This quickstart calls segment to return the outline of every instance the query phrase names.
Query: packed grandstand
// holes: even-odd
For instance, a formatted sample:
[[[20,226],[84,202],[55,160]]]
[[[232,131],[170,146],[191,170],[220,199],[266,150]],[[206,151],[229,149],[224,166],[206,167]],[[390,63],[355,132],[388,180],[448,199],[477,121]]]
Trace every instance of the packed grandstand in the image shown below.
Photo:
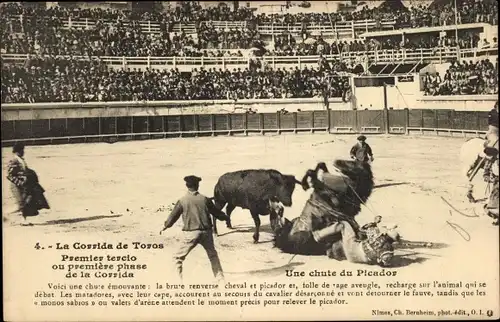
[[[395,66],[390,75],[406,75],[420,72],[423,95],[497,94],[498,87],[497,34],[493,33],[498,24],[498,3],[493,0],[455,0],[440,0],[428,1],[396,1],[376,2],[353,1],[358,5],[348,10],[326,7],[313,12],[303,3],[298,6],[287,0],[277,14],[274,10],[257,10],[241,1],[221,2],[215,7],[196,1],[180,1],[173,5],[154,10],[83,8],[49,4],[5,3],[0,6],[2,70],[2,103],[163,100],[254,99],[326,97],[343,97],[350,85],[352,76],[383,75],[388,65]],[[445,67],[442,73],[425,67],[435,62]]]

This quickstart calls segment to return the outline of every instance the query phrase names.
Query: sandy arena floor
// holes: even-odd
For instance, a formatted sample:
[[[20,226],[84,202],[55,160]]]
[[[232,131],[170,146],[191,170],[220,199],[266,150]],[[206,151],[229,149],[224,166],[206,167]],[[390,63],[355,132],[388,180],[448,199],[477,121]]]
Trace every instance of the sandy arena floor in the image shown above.
[[[110,241],[165,243],[166,249],[142,252],[138,256],[151,267],[148,272],[163,280],[171,276],[173,267],[171,257],[181,232],[181,220],[160,237],[159,232],[168,214],[167,208],[185,193],[183,176],[193,174],[203,177],[199,191],[210,197],[219,176],[226,172],[251,168],[272,168],[299,178],[319,161],[330,163],[335,158],[347,158],[356,136],[310,135],[295,135],[239,137],[192,138],[93,144],[26,147],[27,164],[37,171],[52,209],[31,220],[34,226],[19,226],[20,219],[4,214],[4,240],[9,248],[25,250],[41,260],[58,261],[57,253],[33,254],[32,249],[35,241],[83,241],[87,242]],[[409,247],[397,250],[399,273],[402,279],[414,277],[453,281],[459,279],[498,281],[499,241],[498,227],[492,226],[490,218],[483,215],[482,204],[473,205],[466,202],[464,180],[460,176],[459,151],[464,138],[367,136],[376,158],[373,167],[377,187],[357,219],[360,224],[368,222],[377,214],[382,215],[384,224],[398,224],[403,239],[412,242],[432,242],[432,247]],[[272,248],[268,217],[262,217],[261,242],[255,246],[252,240],[254,224],[248,211],[237,208],[232,215],[234,230],[228,230],[221,221],[218,226],[220,235],[215,242],[228,280],[237,281],[255,277],[262,278],[283,276],[285,267],[299,270],[365,268],[370,267],[331,260],[325,257],[296,256],[287,267],[290,256]],[[202,247],[196,247],[185,263],[185,279],[212,281],[210,266]],[[297,186],[293,197],[294,205],[284,211],[288,219],[298,216],[309,194]],[[4,169],[10,155],[10,148],[2,150],[4,209],[12,207]],[[12,255],[10,269],[29,271],[28,256]],[[480,217],[469,218],[451,210],[442,197],[470,216],[477,212]],[[484,197],[485,184],[476,179],[476,198]],[[464,229],[460,235],[449,223],[457,224]],[[42,285],[32,276],[27,281]],[[492,303],[498,303],[498,295],[491,299]],[[52,263],[47,262],[47,271]]]

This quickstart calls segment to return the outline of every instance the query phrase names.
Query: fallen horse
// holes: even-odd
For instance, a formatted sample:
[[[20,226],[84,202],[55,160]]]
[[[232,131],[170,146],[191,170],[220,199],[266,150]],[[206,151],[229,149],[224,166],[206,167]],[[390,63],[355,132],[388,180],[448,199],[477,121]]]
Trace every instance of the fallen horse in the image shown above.
[[[308,170],[302,181],[303,190],[314,189],[300,216],[290,221],[286,221],[283,226],[276,229],[274,246],[287,253],[307,255],[325,255],[338,260],[346,259],[350,261],[369,264],[379,264],[383,266],[389,266],[393,254],[392,243],[400,237],[395,230],[381,232],[375,224],[362,231],[354,218],[361,211],[361,205],[367,201],[372,192],[374,184],[372,171],[369,164],[356,161],[344,160],[334,160],[335,174],[331,174],[328,170],[325,163],[319,163],[314,170]]]

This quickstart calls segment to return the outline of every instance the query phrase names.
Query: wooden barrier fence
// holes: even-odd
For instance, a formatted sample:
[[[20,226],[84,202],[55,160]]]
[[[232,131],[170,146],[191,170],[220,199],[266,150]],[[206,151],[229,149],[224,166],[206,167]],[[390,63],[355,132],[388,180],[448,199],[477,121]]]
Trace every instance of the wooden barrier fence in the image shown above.
[[[125,116],[21,120],[3,120],[1,124],[2,146],[12,145],[16,141],[23,141],[28,144],[41,144],[74,143],[175,137],[228,135],[257,133],[261,134],[290,132],[327,133],[352,134],[356,133],[375,134],[439,134],[464,136],[484,134],[487,129],[488,112],[471,111],[403,109],[405,110],[337,110],[307,111],[288,113],[260,113],[183,115]]]

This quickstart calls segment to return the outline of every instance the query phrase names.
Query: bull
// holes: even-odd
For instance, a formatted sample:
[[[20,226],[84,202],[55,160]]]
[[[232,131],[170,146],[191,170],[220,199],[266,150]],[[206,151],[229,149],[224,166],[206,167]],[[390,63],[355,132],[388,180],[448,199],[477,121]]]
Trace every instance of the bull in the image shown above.
[[[275,170],[258,169],[260,170],[243,170],[226,173],[220,177],[214,189],[214,195],[213,200],[215,205],[218,209],[222,210],[227,203],[226,212],[229,218],[226,223],[227,227],[232,229],[230,216],[234,209],[238,207],[249,210],[254,221],[255,225],[255,232],[253,235],[254,244],[259,241],[259,233],[261,223],[259,215],[270,215],[270,222],[273,230],[283,223],[284,206],[288,207],[292,207],[292,196],[296,184],[302,184],[292,175],[285,175]],[[217,224],[215,218],[213,219],[214,234],[218,234],[217,229]]]

